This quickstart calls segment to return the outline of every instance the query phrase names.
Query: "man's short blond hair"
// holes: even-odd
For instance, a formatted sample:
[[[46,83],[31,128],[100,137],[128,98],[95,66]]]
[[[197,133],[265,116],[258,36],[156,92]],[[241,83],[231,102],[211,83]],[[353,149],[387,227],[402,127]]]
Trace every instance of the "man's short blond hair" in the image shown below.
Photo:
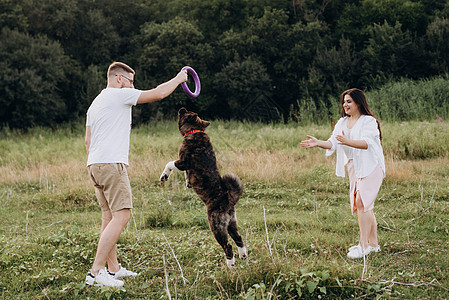
[[[130,67],[126,64],[121,62],[114,62],[109,66],[107,74],[108,78],[115,75],[119,74],[124,71],[124,72],[133,74],[134,75],[135,75],[135,71]]]

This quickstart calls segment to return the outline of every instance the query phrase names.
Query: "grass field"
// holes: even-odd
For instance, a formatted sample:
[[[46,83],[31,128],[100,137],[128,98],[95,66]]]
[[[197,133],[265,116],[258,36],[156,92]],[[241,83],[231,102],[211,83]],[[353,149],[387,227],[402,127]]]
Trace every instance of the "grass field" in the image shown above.
[[[182,138],[177,131],[176,122],[166,121],[132,129],[129,172],[133,193],[134,208],[131,219],[118,244],[119,259],[125,267],[140,273],[138,277],[126,280],[124,289],[85,287],[84,279],[94,257],[101,219],[100,212],[85,166],[84,133],[82,125],[57,130],[33,129],[26,133],[3,131],[0,135],[0,293],[2,299],[166,299],[170,296],[174,299],[286,299],[305,298],[334,299],[338,298],[437,299],[449,298],[449,124],[427,122],[383,123],[382,128],[387,174],[375,206],[382,252],[368,256],[366,261],[346,258],[347,248],[358,241],[357,217],[349,212],[348,180],[334,176],[335,157],[326,158],[322,149],[301,149],[299,143],[308,133],[325,140],[332,131],[328,125],[269,125],[233,122],[213,122],[207,131],[213,143],[221,172],[235,172],[244,182],[244,192],[236,209],[241,233],[249,251],[249,259],[237,261],[233,272],[227,269],[223,252],[209,231],[204,206],[194,192],[185,188],[183,174],[177,173],[163,186],[157,181],[167,161],[175,159]]]

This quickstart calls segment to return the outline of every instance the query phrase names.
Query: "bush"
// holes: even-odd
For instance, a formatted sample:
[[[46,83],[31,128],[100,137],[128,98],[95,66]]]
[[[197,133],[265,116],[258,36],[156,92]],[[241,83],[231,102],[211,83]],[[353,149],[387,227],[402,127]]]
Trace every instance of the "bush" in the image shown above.
[[[416,81],[404,79],[398,82],[390,82],[379,89],[371,91],[367,93],[367,100],[376,117],[386,121],[406,121],[415,120],[420,121],[437,119],[437,115],[444,119],[449,117],[449,104],[446,97],[449,93],[449,80],[443,77],[439,77],[431,80],[422,80]]]

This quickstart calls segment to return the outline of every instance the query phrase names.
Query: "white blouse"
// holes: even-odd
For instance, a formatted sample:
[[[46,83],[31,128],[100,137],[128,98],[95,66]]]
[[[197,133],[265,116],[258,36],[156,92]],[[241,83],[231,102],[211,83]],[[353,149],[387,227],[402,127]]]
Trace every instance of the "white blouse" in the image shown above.
[[[343,145],[342,146],[342,147],[346,156],[348,159],[349,160],[353,159],[353,152],[354,148],[349,146]],[[347,139],[352,139],[351,136],[351,128],[350,130],[347,126],[347,122],[343,122],[343,131]]]
[[[362,115],[355,123],[351,130],[351,140],[364,140],[369,148],[365,149],[352,148],[353,159],[355,174],[356,178],[363,178],[372,173],[377,165],[380,165],[385,177],[385,162],[382,147],[380,141],[380,133],[378,129],[377,122],[374,117],[367,115]],[[326,156],[330,156],[336,150],[336,175],[340,177],[345,177],[345,171],[344,166],[347,164],[348,160],[343,147],[336,139],[336,135],[341,135],[343,130],[347,127],[347,123],[348,117],[344,117],[339,120],[336,125],[331,136],[328,140],[332,143],[332,147],[326,151]]]

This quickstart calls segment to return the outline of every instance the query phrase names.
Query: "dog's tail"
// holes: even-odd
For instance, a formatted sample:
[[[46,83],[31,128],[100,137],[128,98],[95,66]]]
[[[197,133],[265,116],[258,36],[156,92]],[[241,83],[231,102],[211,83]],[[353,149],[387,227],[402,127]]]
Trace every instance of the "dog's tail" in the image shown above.
[[[228,174],[224,174],[222,178],[224,185],[229,192],[231,204],[235,205],[239,200],[240,196],[242,195],[243,189],[242,183],[239,177],[236,175],[232,173],[226,173]]]

